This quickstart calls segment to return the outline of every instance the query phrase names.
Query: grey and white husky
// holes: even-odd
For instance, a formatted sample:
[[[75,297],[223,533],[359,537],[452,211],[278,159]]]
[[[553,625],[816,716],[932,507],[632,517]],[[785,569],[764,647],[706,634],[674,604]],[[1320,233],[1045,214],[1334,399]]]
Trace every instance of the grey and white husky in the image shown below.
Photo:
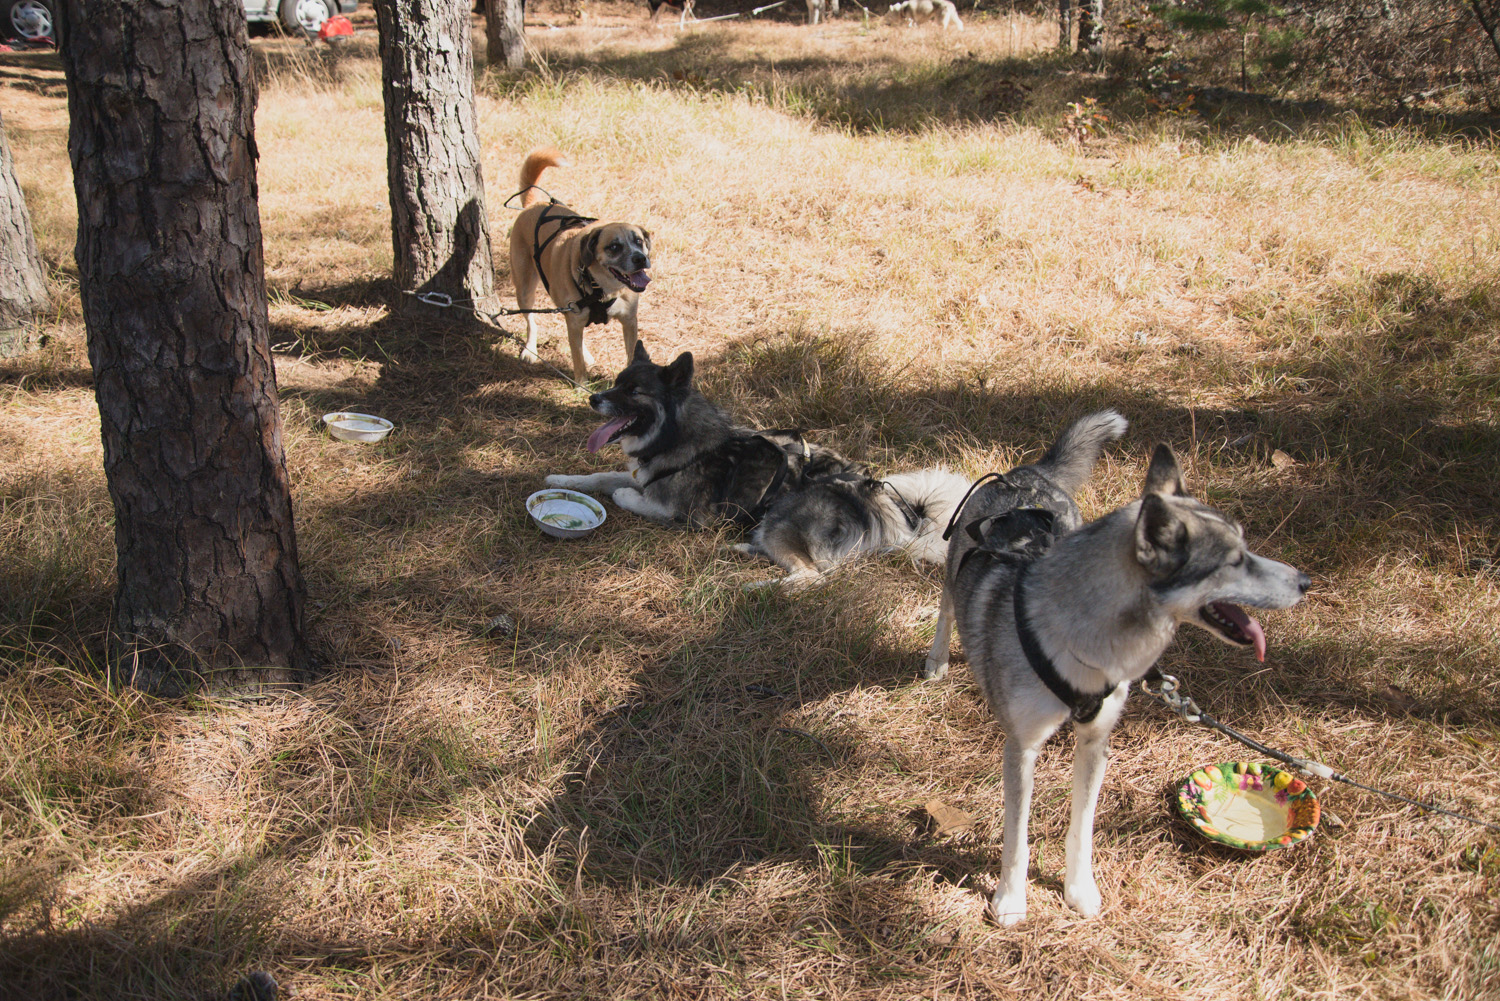
[[[544,478],[548,486],[607,493],[618,506],[657,522],[700,527],[727,519],[752,528],[777,500],[817,477],[839,474],[862,475],[866,468],[832,450],[808,442],[794,429],[756,430],[741,427],[695,388],[693,355],[684,351],[668,365],[654,364],[644,344],[637,341],[631,363],[618,374],[612,389],[590,396],[590,407],[608,419],[586,441],[591,453],[618,442],[627,457],[626,470],[578,475],[554,474]]]
[[[1026,917],[1027,826],[1037,754],[1045,741],[1071,717],[1076,733],[1070,826],[1065,841],[1064,902],[1084,916],[1096,916],[1102,904],[1092,870],[1092,832],[1095,808],[1106,764],[1108,738],[1120,715],[1131,683],[1145,677],[1183,623],[1197,625],[1230,644],[1251,648],[1263,660],[1266,642],[1263,628],[1238,605],[1282,609],[1298,603],[1309,585],[1309,578],[1291,566],[1250,553],[1237,523],[1186,494],[1178,462],[1167,445],[1156,446],[1141,498],[1081,528],[1079,512],[1071,496],[1088,478],[1105,443],[1122,435],[1127,422],[1115,411],[1101,411],[1072,424],[1037,464],[1020,467],[975,490],[954,521],[937,630],[923,673],[930,681],[946,676],[951,628],[956,620],[973,675],[1006,735],[1003,757],[1004,827],[1000,880],[990,905],[998,923],[1011,925]]]
[[[861,554],[902,549],[914,559],[940,565],[948,552],[940,534],[970,484],[968,478],[941,468],[929,468],[878,479],[862,474],[835,474],[809,478],[801,488],[782,497],[766,513],[749,542],[734,547],[747,555],[766,557],[789,572],[784,578],[756,582],[750,588],[777,584],[792,589],[815,581],[836,565]]]

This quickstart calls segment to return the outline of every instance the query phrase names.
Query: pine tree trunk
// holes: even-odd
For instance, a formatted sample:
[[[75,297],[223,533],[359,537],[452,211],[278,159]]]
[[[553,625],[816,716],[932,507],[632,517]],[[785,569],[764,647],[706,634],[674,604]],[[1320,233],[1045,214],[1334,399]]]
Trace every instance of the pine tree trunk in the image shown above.
[[[385,109],[395,280],[400,289],[448,293],[457,300],[493,306],[493,271],[474,106],[472,47],[468,5],[454,0],[377,0]]]
[[[497,65],[513,71],[522,69],[524,62],[524,0],[486,0],[486,20],[487,60],[490,65]]]
[[[215,690],[300,680],[309,660],[303,639],[304,587],[299,568],[268,329],[253,130],[255,91],[241,0],[100,3],[66,0],[61,49],[69,90],[70,144],[79,214],[76,256],[115,524],[118,561],[111,663],[129,683],[163,694],[178,694],[204,680]]]
[[[1058,0],[1059,28],[1059,36],[1058,47],[1065,52],[1071,51],[1073,42],[1072,36],[1073,20],[1073,7],[1072,0]]]
[[[1104,0],[1080,0],[1078,8],[1078,51],[1097,55],[1103,52],[1104,15]]]
[[[48,302],[45,271],[36,245],[29,215],[15,170],[2,119],[0,117],[0,358],[11,357],[27,351],[32,343],[28,330],[33,315],[46,307]]]

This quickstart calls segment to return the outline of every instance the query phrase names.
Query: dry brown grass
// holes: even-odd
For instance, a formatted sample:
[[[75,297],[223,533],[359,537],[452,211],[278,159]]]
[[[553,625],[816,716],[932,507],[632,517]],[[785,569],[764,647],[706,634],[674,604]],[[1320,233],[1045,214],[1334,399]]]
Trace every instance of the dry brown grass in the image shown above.
[[[939,578],[895,559],[870,561],[806,596],[740,593],[765,571],[727,555],[728,534],[665,532],[619,512],[590,540],[557,544],[535,533],[520,505],[544,473],[596,466],[579,445],[595,421],[580,396],[478,330],[392,314],[378,74],[365,39],[334,67],[270,38],[258,128],[271,312],[314,640],[329,673],[300,695],[165,703],[104,686],[92,659],[112,587],[110,521],[72,270],[64,97],[47,63],[2,65],[7,126],[60,304],[45,352],[0,371],[0,997],[210,998],[248,968],[268,968],[300,998],[1471,998],[1500,995],[1500,846],[1493,835],[1334,786],[1317,789],[1339,822],[1295,850],[1249,859],[1204,845],[1170,817],[1167,790],[1192,767],[1241,752],[1136,700],[1117,733],[1095,841],[1105,915],[1078,922],[1059,900],[1069,741],[1052,744],[1038,768],[1032,918],[1015,931],[982,920],[1000,849],[999,737],[961,668],[946,685],[917,682]],[[1095,514],[1131,496],[1155,440],[1174,443],[1198,492],[1243,519],[1256,543],[1314,575],[1309,601],[1267,620],[1272,653],[1266,670],[1195,634],[1182,637],[1165,662],[1220,719],[1377,784],[1500,818],[1500,644],[1495,635],[1500,361],[1500,175],[1492,148],[1374,129],[1350,118],[1226,129],[1135,115],[1115,84],[1012,43],[1047,32],[975,17],[960,40],[844,20],[826,29],[720,23],[686,35],[601,27],[535,31],[546,67],[522,81],[485,77],[480,112],[501,289],[508,213],[499,207],[526,147],[557,142],[576,163],[547,183],[579,208],[645,223],[660,249],[642,333],[658,352],[695,351],[706,391],[750,420],[796,424],[884,469],[945,461],[974,474],[1034,455],[1071,415],[1113,404],[1134,422],[1081,500]],[[318,415],[345,406],[389,415],[400,430],[379,447],[341,445],[319,432]],[[1063,107],[1086,93],[1104,99],[1112,131],[1081,148],[1060,135]],[[934,839],[910,815],[934,795],[976,817],[971,832]],[[504,611],[521,624],[513,637],[479,637],[477,625]],[[621,362],[616,333],[592,337],[605,369]]]

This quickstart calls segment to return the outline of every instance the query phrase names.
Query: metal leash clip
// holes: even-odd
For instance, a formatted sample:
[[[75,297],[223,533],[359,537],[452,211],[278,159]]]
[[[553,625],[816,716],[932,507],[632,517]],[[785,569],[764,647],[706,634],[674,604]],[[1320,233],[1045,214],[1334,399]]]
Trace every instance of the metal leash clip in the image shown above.
[[[1140,684],[1141,690],[1162,703],[1186,721],[1196,723],[1200,721],[1201,711],[1193,699],[1179,694],[1180,686],[1178,679],[1172,675],[1160,672],[1155,679],[1156,685],[1153,689],[1153,679],[1143,679]]]
[[[424,304],[441,308],[451,308],[454,304],[453,297],[445,292],[426,292],[414,293],[416,298]]]

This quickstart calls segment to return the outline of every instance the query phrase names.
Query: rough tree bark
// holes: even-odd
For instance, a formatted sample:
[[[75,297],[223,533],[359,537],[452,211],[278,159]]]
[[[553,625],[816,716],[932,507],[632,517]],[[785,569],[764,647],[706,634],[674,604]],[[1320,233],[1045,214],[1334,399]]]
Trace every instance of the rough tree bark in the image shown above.
[[[1104,41],[1104,0],[1078,0],[1078,51],[1097,55],[1102,53]]]
[[[492,308],[494,292],[491,252],[474,107],[472,48],[468,5],[450,0],[376,0],[384,94],[395,279],[400,290],[444,292],[457,299]]]
[[[45,308],[48,302],[45,271],[36,245],[29,215],[17,177],[2,118],[0,118],[0,359],[24,353],[31,344],[27,329],[34,314]]]
[[[1500,4],[1487,9],[1483,0],[1468,0],[1468,5],[1492,46],[1497,55],[1500,56]]]
[[[1059,32],[1058,48],[1066,52],[1072,50],[1073,4],[1072,0],[1058,0]]]
[[[486,0],[486,16],[487,62],[492,65],[502,66],[509,70],[520,70],[524,64],[524,0]]]
[[[108,3],[66,0],[61,50],[69,91],[70,145],[79,215],[76,257],[115,525],[118,560],[111,663],[129,683],[163,694],[178,694],[204,679],[214,689],[299,681],[309,662],[303,637],[304,584],[299,570],[268,328],[253,129],[256,96],[241,0],[118,0]]]

